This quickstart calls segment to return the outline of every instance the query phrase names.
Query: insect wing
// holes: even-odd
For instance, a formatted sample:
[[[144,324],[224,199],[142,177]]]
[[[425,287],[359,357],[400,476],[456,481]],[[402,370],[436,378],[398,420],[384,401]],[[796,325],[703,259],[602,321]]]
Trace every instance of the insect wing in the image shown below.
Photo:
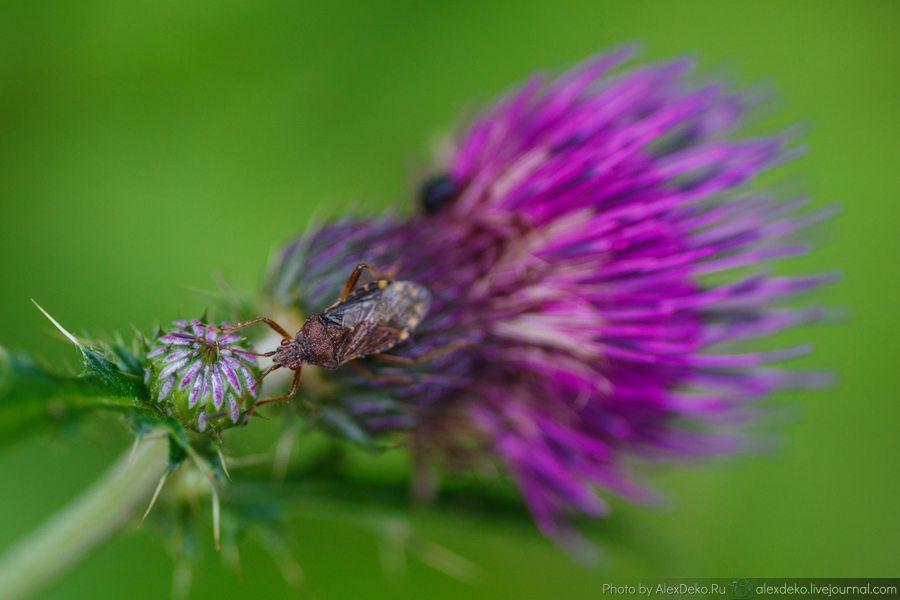
[[[357,288],[341,303],[325,311],[322,315],[327,321],[347,327],[354,328],[364,323],[382,326],[401,331],[412,331],[427,313],[430,306],[431,293],[423,286],[408,281],[387,282],[382,280]]]
[[[342,364],[359,357],[386,351],[390,349],[405,338],[404,331],[390,327],[367,322],[363,322],[354,328],[352,332],[338,352],[339,360]]]
[[[339,361],[343,363],[358,357],[385,351],[408,338],[410,333],[427,313],[431,300],[430,292],[422,286],[409,282],[389,282],[382,280],[357,288],[341,303],[325,311],[322,316],[325,320],[349,330],[349,334],[338,351]]]
[[[428,312],[431,301],[431,294],[425,287],[408,281],[397,281],[388,285],[381,296],[381,300],[371,317],[374,322],[386,325],[390,327],[409,332],[415,329]]]
[[[374,285],[361,286],[352,291],[345,300],[329,308],[322,313],[323,319],[337,325],[345,327],[354,327],[360,323],[371,320],[370,316],[376,311],[381,301],[383,290]]]

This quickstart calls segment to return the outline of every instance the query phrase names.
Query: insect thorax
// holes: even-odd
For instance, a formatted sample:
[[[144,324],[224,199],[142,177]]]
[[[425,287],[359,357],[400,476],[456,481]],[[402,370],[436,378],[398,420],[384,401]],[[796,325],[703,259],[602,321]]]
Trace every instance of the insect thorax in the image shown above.
[[[312,314],[294,338],[278,348],[273,358],[274,362],[288,368],[296,368],[302,364],[319,366],[334,369],[340,365],[338,350],[346,334],[345,328],[324,321],[320,315]]]

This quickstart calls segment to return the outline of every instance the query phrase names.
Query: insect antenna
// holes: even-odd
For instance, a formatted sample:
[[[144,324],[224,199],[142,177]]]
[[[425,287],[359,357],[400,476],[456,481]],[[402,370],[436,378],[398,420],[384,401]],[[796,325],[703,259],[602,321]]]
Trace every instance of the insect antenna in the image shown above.
[[[258,353],[221,345],[216,342],[210,341],[205,338],[193,335],[185,334],[178,332],[173,332],[168,335],[198,342],[224,350],[227,350],[235,353],[260,357],[269,357],[274,356],[275,351],[264,353]]]

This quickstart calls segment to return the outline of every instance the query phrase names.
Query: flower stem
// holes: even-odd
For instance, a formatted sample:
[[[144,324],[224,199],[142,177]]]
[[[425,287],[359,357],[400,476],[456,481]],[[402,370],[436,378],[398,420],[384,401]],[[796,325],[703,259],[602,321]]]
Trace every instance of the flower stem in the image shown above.
[[[154,432],[141,442],[132,454],[129,448],[91,487],[0,556],[0,600],[11,600],[29,597],[58,578],[123,526],[144,508],[168,462],[168,440],[161,432]]]

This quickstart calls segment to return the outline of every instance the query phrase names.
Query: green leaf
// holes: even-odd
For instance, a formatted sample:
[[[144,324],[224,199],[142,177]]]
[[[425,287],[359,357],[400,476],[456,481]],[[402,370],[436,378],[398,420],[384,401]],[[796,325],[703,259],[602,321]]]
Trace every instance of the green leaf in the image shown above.
[[[84,357],[85,373],[74,377],[63,376],[36,365],[29,357],[11,354],[0,345],[0,446],[30,434],[81,420],[98,410],[111,410],[120,412],[148,425],[162,416],[149,403],[149,392],[138,374],[125,372],[101,350],[79,345]]]
[[[124,371],[106,357],[101,350],[89,347],[81,347],[83,353],[86,375],[91,376],[103,384],[108,391],[121,398],[129,398],[137,402],[150,400],[150,393],[148,389],[143,383],[139,375]]]

